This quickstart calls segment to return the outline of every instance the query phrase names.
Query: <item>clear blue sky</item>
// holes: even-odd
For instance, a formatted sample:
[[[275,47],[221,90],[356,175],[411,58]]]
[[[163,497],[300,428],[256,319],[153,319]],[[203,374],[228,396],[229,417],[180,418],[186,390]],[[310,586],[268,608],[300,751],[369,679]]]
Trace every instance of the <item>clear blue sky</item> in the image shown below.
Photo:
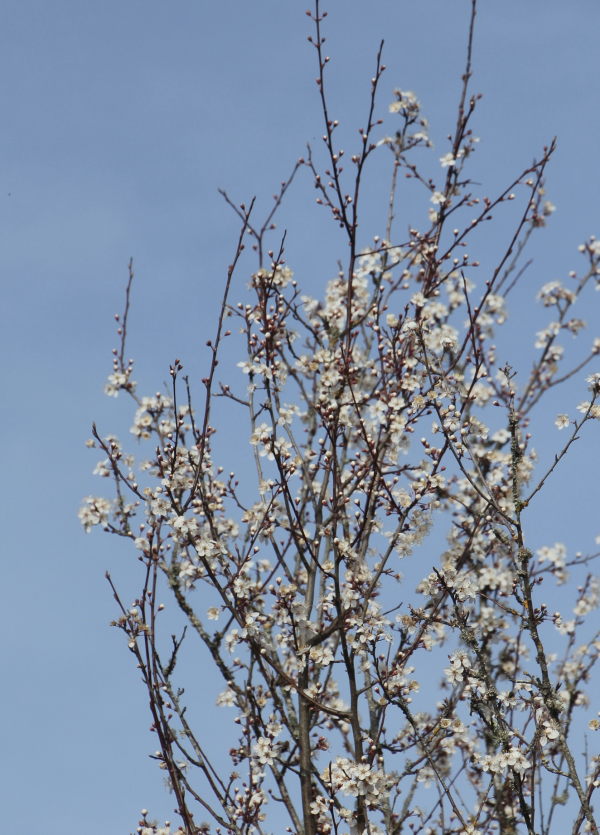
[[[318,147],[321,125],[307,0],[103,0],[4,0],[0,12],[0,243],[3,475],[2,579],[0,585],[2,708],[0,715],[0,830],[15,835],[123,834],[133,831],[141,807],[174,821],[173,804],[147,754],[154,750],[146,699],[122,639],[107,626],[115,611],[103,573],[108,567],[127,596],[134,595],[135,561],[99,532],[85,537],[75,517],[81,496],[107,488],[90,474],[97,457],[84,449],[92,421],[127,438],[131,411],[101,395],[115,341],[113,314],[121,309],[127,261],[134,256],[136,273],[129,354],[135,358],[141,394],[154,392],[168,375],[168,364],[179,355],[194,381],[203,376],[207,359],[204,344],[218,308],[218,293],[237,235],[237,223],[216,191],[223,186],[239,202],[256,196],[264,209],[310,140]],[[473,171],[491,195],[558,134],[558,149],[549,171],[547,191],[558,211],[535,245],[531,281],[518,298],[531,304],[538,285],[581,266],[576,248],[590,234],[600,235],[598,141],[600,135],[598,42],[600,6],[595,0],[481,0],[476,30],[473,90],[484,94],[473,126],[481,141]],[[380,109],[384,116],[395,86],[416,91],[430,120],[438,158],[453,124],[466,38],[468,0],[329,0],[327,30],[332,115],[341,121],[348,153],[363,122],[378,40],[386,38]],[[314,293],[336,272],[335,261],[345,250],[331,246],[332,225],[314,207],[314,193],[306,176],[288,202],[280,223],[288,228],[288,260],[300,282]],[[555,508],[538,517],[548,544],[560,539],[588,549],[599,531],[597,483],[582,474],[568,494],[560,484],[548,492]],[[364,239],[382,231],[387,176],[371,191],[363,221]],[[576,452],[560,479],[575,475],[600,449],[597,433]],[[571,410],[584,395],[581,385],[566,403],[558,402],[540,436],[558,445],[552,421],[558,411]],[[515,332],[514,351],[526,353],[533,345]],[[537,311],[532,329],[548,320]]]

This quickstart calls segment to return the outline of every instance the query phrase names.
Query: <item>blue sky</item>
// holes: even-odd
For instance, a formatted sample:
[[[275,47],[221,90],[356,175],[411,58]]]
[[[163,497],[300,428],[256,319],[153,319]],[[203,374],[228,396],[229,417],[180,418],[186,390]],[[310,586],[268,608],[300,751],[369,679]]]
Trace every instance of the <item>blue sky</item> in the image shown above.
[[[238,203],[256,197],[262,213],[309,140],[318,149],[322,130],[307,0],[174,0],[105,0],[100,4],[70,0],[4,0],[0,14],[0,252],[4,531],[0,599],[3,685],[0,731],[3,832],[22,835],[42,826],[46,835],[129,833],[142,807],[174,821],[173,804],[147,754],[155,748],[144,694],[124,644],[108,624],[115,610],[103,573],[108,567],[127,597],[135,595],[135,560],[99,532],[86,537],[76,522],[80,497],[106,487],[90,474],[97,459],[84,448],[92,421],[127,438],[132,410],[101,395],[115,341],[113,315],[122,308],[127,261],[133,255],[136,273],[129,353],[135,360],[140,393],[153,393],[167,376],[169,363],[180,356],[195,383],[206,373],[206,347],[239,227],[216,190],[224,187]],[[600,7],[594,0],[482,0],[477,20],[472,91],[484,93],[473,126],[481,138],[472,172],[491,196],[558,135],[558,148],[549,170],[546,192],[558,210],[534,243],[531,273],[515,303],[531,310],[537,287],[583,266],[576,245],[600,230],[598,203],[598,40]],[[380,38],[387,39],[379,108],[384,118],[395,86],[416,91],[431,122],[435,165],[453,125],[466,43],[468,0],[329,0],[326,28],[331,112],[340,122],[347,153],[359,136]],[[548,545],[560,538],[585,551],[599,532],[597,488],[586,463],[599,452],[597,433],[587,433],[532,524]],[[344,242],[316,207],[309,177],[302,176],[284,209],[278,227],[288,229],[287,258],[300,284],[316,294],[335,273]],[[376,163],[363,217],[364,240],[382,232],[389,181],[384,164]],[[521,325],[539,330],[548,320],[539,309],[520,315],[517,309],[507,349],[514,361],[531,355],[533,340]],[[580,380],[539,424],[540,444],[556,445],[555,413],[572,410],[585,393]],[[588,316],[599,320],[597,295]],[[242,297],[245,276],[239,273],[237,296]],[[223,434],[236,430],[224,417]],[[598,334],[590,320],[587,338]]]

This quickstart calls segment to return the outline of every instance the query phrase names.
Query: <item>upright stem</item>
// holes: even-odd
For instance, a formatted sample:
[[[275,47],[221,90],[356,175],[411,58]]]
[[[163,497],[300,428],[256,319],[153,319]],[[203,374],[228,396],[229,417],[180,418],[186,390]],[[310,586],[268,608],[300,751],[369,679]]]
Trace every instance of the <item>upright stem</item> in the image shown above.
[[[316,829],[316,818],[311,812],[311,804],[313,800],[312,771],[312,758],[310,740],[311,708],[309,702],[299,694],[299,710],[298,715],[299,727],[300,773],[301,792],[304,823],[304,835],[315,835]],[[308,688],[309,680],[308,659],[306,659],[304,668],[299,675],[299,684],[302,692]]]

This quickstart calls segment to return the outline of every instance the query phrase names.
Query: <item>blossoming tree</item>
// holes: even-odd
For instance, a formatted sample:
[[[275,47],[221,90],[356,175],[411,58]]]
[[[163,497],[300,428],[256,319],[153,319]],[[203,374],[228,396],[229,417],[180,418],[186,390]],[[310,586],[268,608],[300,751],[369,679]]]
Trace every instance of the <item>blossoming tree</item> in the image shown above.
[[[149,453],[139,468],[114,436],[95,430],[88,445],[103,452],[95,472],[114,482],[115,498],[86,497],[79,515],[87,532],[96,525],[129,541],[141,564],[140,592],[133,606],[123,602],[111,578],[121,629],[147,689],[158,749],[154,757],[167,776],[184,833],[400,834],[597,832],[592,800],[600,779],[600,757],[584,748],[579,715],[587,706],[584,686],[599,655],[600,641],[584,620],[599,601],[599,583],[587,572],[593,553],[568,559],[564,545],[529,544],[527,514],[575,441],[599,413],[600,374],[588,366],[600,349],[597,338],[581,361],[567,368],[557,338],[566,330],[577,336],[585,323],[571,316],[573,304],[600,279],[600,243],[592,238],[580,247],[586,267],[565,283],[551,281],[538,294],[553,319],[537,336],[538,357],[528,372],[504,365],[492,341],[507,317],[506,297],[520,278],[523,247],[552,211],[542,186],[553,145],[494,198],[480,197],[467,175],[477,140],[469,128],[478,98],[469,89],[476,0],[472,1],[467,57],[455,128],[433,180],[423,174],[412,151],[431,145],[419,102],[412,92],[397,90],[389,110],[393,133],[381,138],[377,93],[385,66],[378,54],[367,119],[349,162],[339,147],[326,93],[325,13],[317,0],[311,15],[327,157],[322,173],[312,151],[299,160],[264,223],[224,195],[239,217],[241,232],[226,280],[199,406],[176,359],[170,389],[150,397],[138,395],[125,352],[132,273],[131,266],[124,315],[117,317],[120,342],[105,392],[128,395],[136,408],[132,432]],[[318,202],[344,232],[349,245],[321,300],[304,295],[284,257],[284,240],[274,245],[273,217],[295,175],[303,169],[314,179]],[[166,585],[193,632],[214,661],[224,724],[232,717],[231,768],[219,771],[202,729],[189,722],[176,660],[186,633],[173,638],[157,594]],[[575,420],[559,414],[555,425],[567,436],[548,471],[536,474],[529,420],[548,392],[571,377],[586,379],[589,392]],[[374,153],[389,155],[391,182],[387,228],[368,243],[357,229],[362,186]],[[470,278],[480,265],[465,251],[472,234],[506,203],[518,206],[518,220],[500,259],[477,270],[484,277],[477,287]],[[236,474],[234,461],[215,460],[214,397],[245,420],[254,465]],[[430,212],[427,227],[401,233],[393,228],[397,180],[401,175],[418,180]],[[540,603],[539,585],[545,576],[567,584],[569,565],[581,582],[572,620]],[[244,344],[238,365],[222,380],[216,368],[232,322],[238,327]],[[247,240],[257,254],[248,300],[235,301],[237,268]],[[432,527],[447,531],[447,545],[434,554],[421,546]],[[138,833],[166,833],[143,812]],[[416,563],[420,581],[409,584],[398,570]],[[564,645],[560,656],[546,648],[559,632]]]

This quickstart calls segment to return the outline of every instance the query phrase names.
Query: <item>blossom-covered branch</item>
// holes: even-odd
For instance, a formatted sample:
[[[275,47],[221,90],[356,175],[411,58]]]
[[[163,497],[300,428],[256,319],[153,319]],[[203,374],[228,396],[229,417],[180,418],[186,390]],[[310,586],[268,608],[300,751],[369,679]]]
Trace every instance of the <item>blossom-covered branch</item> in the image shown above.
[[[125,352],[134,275],[130,263],[124,315],[117,317],[119,343],[105,390],[109,396],[127,395],[134,408],[132,433],[146,457],[137,464],[116,437],[95,426],[89,446],[103,453],[95,472],[114,484],[115,498],[87,496],[80,510],[81,523],[130,540],[141,566],[140,595],[127,607],[109,576],[119,611],[113,625],[123,632],[148,694],[158,767],[164,771],[185,833],[385,835],[468,835],[597,831],[593,798],[600,781],[599,754],[590,755],[581,730],[588,685],[600,653],[600,635],[591,632],[588,617],[600,601],[600,583],[587,569],[597,554],[579,552],[569,560],[564,544],[537,542],[530,532],[530,503],[544,502],[545,489],[580,436],[597,430],[600,371],[585,370],[590,396],[579,404],[580,420],[558,415],[557,428],[575,427],[542,475],[533,476],[538,458],[529,430],[549,390],[578,378],[600,350],[598,337],[563,371],[559,333],[582,334],[586,323],[571,317],[572,305],[600,283],[600,247],[594,237],[579,247],[587,263],[581,276],[543,284],[538,298],[556,317],[537,337],[538,355],[530,371],[510,368],[503,357],[509,294],[523,273],[527,241],[545,226],[554,208],[544,196],[553,141],[494,198],[469,179],[469,164],[478,142],[471,129],[479,97],[470,91],[476,1],[472,0],[465,71],[461,80],[456,124],[446,152],[432,156],[427,120],[415,92],[396,89],[387,111],[391,133],[379,136],[384,44],[377,53],[366,117],[346,171],[325,76],[333,62],[324,52],[326,13],[316,0],[310,16],[324,126],[324,162],[313,148],[297,162],[264,220],[222,192],[241,223],[227,275],[199,406],[178,357],[170,367],[170,389],[139,397]],[[319,205],[347,237],[337,276],[324,276],[321,299],[304,294],[285,257],[286,236],[276,237],[274,218],[294,179],[304,173],[313,180]],[[231,716],[228,769],[210,737],[187,716],[190,690],[181,686],[179,657],[194,650],[197,638],[213,664],[216,705]],[[380,236],[364,241],[358,220],[372,155],[391,153],[391,186],[385,185],[387,223]],[[569,585],[569,568],[576,578],[573,618],[550,612],[539,591],[545,577]],[[393,230],[399,173],[417,182],[423,198],[410,206],[415,219],[401,236]],[[494,228],[491,213],[504,212],[515,222],[495,262],[469,255]],[[160,596],[168,591],[188,625],[179,638],[171,632]],[[248,461],[236,461],[224,435],[233,427],[248,440]],[[238,326],[237,362],[223,360],[223,341],[235,341],[233,322]],[[145,835],[170,832],[144,814],[137,830]],[[232,302],[243,270],[249,271],[248,295]],[[253,265],[243,242],[252,239]]]

